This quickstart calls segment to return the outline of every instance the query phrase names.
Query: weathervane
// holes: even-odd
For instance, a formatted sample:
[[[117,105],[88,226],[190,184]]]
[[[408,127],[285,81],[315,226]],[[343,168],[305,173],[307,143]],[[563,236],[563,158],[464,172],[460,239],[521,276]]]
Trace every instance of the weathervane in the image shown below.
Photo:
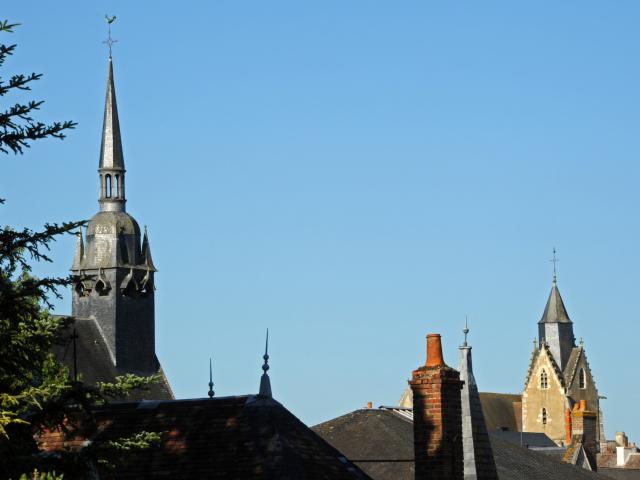
[[[553,283],[556,284],[557,282],[557,275],[556,266],[559,261],[556,256],[556,249],[557,248],[553,247],[553,258],[550,260],[553,264]]]
[[[113,39],[111,35],[111,24],[116,20],[116,16],[115,15],[110,17],[110,16],[105,14],[105,18],[108,25],[108,39],[102,42],[108,45],[109,51],[109,58],[111,58],[112,54],[112,45],[118,41],[114,39]]]

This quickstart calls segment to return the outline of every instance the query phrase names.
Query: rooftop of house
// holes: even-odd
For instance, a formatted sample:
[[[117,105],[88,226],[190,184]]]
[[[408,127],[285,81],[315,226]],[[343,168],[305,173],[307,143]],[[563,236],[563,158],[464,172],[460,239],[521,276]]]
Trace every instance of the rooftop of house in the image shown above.
[[[377,480],[412,480],[414,476],[413,427],[412,420],[398,410],[387,408],[371,408],[358,410],[312,427],[315,431],[373,478]],[[541,452],[525,448],[495,434],[490,434],[490,439],[500,480],[582,480],[604,478],[597,474],[559,461],[558,456],[550,456]]]
[[[161,446],[134,453],[116,472],[100,472],[103,479],[194,478],[274,479],[369,479],[364,473],[341,453],[306,426],[278,402],[271,398],[254,395],[205,399],[119,403],[95,410],[94,415],[98,426],[97,431],[86,439],[96,442],[128,437],[140,431],[161,432]],[[48,434],[43,441],[43,448],[49,452],[68,447],[63,434]]]

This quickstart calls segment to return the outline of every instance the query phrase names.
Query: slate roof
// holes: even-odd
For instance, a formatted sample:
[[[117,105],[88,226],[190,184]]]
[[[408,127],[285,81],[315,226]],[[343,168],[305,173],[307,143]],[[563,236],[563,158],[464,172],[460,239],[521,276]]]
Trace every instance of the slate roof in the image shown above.
[[[72,324],[64,335],[66,341],[52,350],[59,360],[66,364],[69,369],[71,375],[73,375],[73,342],[71,335],[75,326],[78,337],[76,341],[76,352],[79,376],[87,384],[94,385],[99,382],[113,382],[115,377],[121,374],[114,365],[106,345],[95,321],[91,319],[83,319],[79,318]],[[141,390],[132,393],[128,400],[140,400],[144,399],[155,400],[169,400],[174,398],[170,385],[158,361],[158,373],[160,377],[160,382],[151,386],[148,390]]]
[[[413,426],[411,422],[390,410],[370,409],[362,409],[312,427],[320,435],[342,452],[375,480],[414,480],[413,462],[405,461],[413,458]],[[489,435],[500,480],[583,480],[604,478],[598,474],[559,462],[556,458],[511,443],[494,435]]]
[[[566,386],[571,386],[577,370],[577,366],[581,356],[583,353],[583,348],[580,346],[573,348],[571,352],[565,368],[564,374],[565,382]]]
[[[376,409],[360,409],[311,428],[361,468],[374,479],[384,479],[413,480],[415,475],[413,437],[413,421],[390,410]]]
[[[522,406],[520,394],[512,394],[485,392],[479,392],[480,400],[487,430],[504,430],[517,431],[521,430]],[[399,403],[399,410],[406,408],[410,415],[412,415],[413,395],[411,390],[408,386],[403,393]]]
[[[640,470],[633,470],[618,468],[599,468],[600,474],[605,476],[611,479],[628,480],[640,480]]]
[[[554,282],[541,319],[538,323],[572,323],[567,312],[562,299],[556,283]]]
[[[250,395],[246,396],[152,402],[146,401],[115,404],[95,410],[94,414],[98,427],[97,433],[89,439],[96,441],[104,441],[127,437],[141,431],[163,432],[161,446],[134,453],[117,471],[100,471],[100,479],[149,479],[153,478],[190,479],[272,479],[309,480],[342,479],[346,480],[369,479],[361,470],[351,463],[337,450],[306,426],[278,402],[268,397]],[[49,438],[47,442],[48,450],[63,448],[63,442],[55,444]]]
[[[516,432],[521,430],[521,395],[517,394],[511,394],[484,392],[480,392],[480,399],[487,429],[488,431],[497,430],[508,430]]]

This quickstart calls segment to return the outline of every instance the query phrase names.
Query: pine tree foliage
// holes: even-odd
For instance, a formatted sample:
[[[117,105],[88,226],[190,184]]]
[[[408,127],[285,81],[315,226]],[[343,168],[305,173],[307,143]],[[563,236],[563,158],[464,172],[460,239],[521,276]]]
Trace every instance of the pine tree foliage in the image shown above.
[[[34,120],[33,115],[42,105],[44,101],[30,101],[25,104],[15,104],[0,113],[0,152],[7,153],[11,151],[15,153],[23,153],[24,149],[29,147],[32,141],[51,137],[63,139],[65,130],[74,128],[75,122],[70,121],[56,122],[49,124]],[[32,74],[15,74],[5,81],[0,78],[0,98],[18,90],[30,90],[32,82],[39,80],[43,74],[30,73]],[[0,67],[2,67],[6,59],[14,53],[16,45],[10,45],[0,44]],[[18,24],[11,24],[6,20],[0,22],[0,32],[12,32]]]
[[[155,376],[145,377],[130,375],[115,378],[115,382],[91,386],[71,379],[68,369],[51,354],[52,347],[63,342],[72,319],[50,315],[51,299],[60,296],[60,290],[71,285],[72,277],[35,277],[32,272],[32,263],[51,262],[49,252],[53,242],[62,235],[71,233],[85,224],[84,220],[59,224],[45,224],[42,230],[17,229],[7,226],[0,228],[0,478],[29,479],[60,479],[64,471],[64,478],[84,478],[99,465],[112,465],[122,453],[153,446],[159,441],[159,432],[140,432],[132,438],[106,444],[94,444],[80,451],[62,452],[54,457],[40,456],[35,436],[47,430],[72,431],[74,419],[82,423],[85,430],[91,421],[91,409],[94,405],[108,403],[111,399],[124,397],[134,389],[144,388],[159,379]],[[58,122],[48,125],[31,117],[42,106],[42,100],[12,106],[0,113],[0,152],[20,154],[34,141],[47,138],[64,138],[64,132],[76,126],[72,121]],[[13,91],[30,89],[32,82],[40,79],[42,75],[33,73],[29,75],[14,75],[5,83],[0,75],[0,100]],[[17,46],[0,43],[0,68]],[[0,34],[11,33],[17,25],[0,20]]]

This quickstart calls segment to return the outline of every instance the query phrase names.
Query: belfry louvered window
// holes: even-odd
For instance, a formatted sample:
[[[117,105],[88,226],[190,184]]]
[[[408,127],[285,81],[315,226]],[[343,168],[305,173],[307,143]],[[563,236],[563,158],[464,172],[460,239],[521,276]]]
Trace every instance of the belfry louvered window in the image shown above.
[[[548,380],[548,376],[546,370],[543,369],[540,375],[540,388],[543,389],[548,389],[549,387]]]
[[[585,372],[583,368],[581,368],[579,372],[579,388],[581,389],[585,389],[586,387],[586,376]]]

